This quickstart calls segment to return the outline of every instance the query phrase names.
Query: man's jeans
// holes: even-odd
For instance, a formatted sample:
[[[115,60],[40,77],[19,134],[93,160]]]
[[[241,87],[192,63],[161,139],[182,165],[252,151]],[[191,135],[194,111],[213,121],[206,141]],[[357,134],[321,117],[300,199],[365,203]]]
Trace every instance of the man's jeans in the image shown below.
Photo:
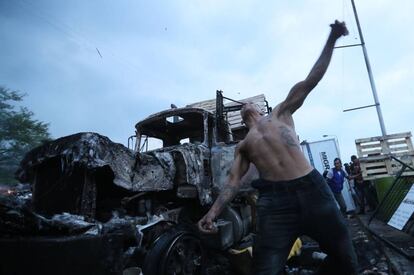
[[[375,193],[375,189],[373,190],[370,189],[371,186],[369,181],[365,181],[361,184],[355,184],[355,190],[358,196],[360,204],[360,209],[363,213],[365,209],[365,203],[367,202],[371,210],[374,210],[377,206],[378,202],[377,202]]]
[[[346,215],[346,211],[347,209],[345,201],[342,195],[342,193],[333,193],[335,199],[339,206],[340,210],[343,215]]]
[[[282,274],[284,269],[287,257],[296,238],[302,235],[307,235],[318,242],[322,251],[328,255],[319,270],[319,274],[356,274],[356,257],[345,221],[337,207],[331,191],[318,171],[314,170],[306,176],[291,181],[273,182],[258,180],[251,184],[260,191],[257,206],[257,235],[253,252],[254,275],[275,274]]]

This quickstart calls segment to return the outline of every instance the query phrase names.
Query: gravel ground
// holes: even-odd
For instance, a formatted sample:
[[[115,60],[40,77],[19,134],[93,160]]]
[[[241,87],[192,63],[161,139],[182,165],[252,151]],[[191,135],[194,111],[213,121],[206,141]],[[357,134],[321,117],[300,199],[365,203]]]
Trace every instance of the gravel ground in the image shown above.
[[[382,246],[374,239],[370,235],[356,217],[347,219],[352,238],[358,259],[359,266],[358,270],[360,275],[379,275],[394,274],[390,269],[389,264],[382,250]],[[230,275],[239,275],[250,274],[247,267],[240,268],[241,265],[249,266],[250,256],[247,254],[237,256],[237,257],[224,254],[213,254],[208,256],[208,260],[204,275],[211,275],[221,274]],[[302,238],[303,246],[301,255],[290,259],[287,263],[286,270],[286,274],[291,275],[299,275],[314,274],[322,260],[316,260],[311,256],[315,252],[320,252],[318,245],[311,239],[305,236]],[[234,267],[235,265],[239,267],[237,271]]]

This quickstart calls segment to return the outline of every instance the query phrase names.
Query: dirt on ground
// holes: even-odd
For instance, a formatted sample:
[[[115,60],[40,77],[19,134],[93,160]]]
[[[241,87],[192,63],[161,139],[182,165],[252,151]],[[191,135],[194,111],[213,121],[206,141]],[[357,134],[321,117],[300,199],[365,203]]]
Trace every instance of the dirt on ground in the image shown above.
[[[379,241],[373,238],[369,232],[367,231],[359,220],[357,216],[349,216],[347,220],[358,260],[358,274],[363,275],[378,275],[397,274],[392,271]],[[324,256],[316,242],[305,236],[301,237],[303,244],[300,255],[292,257],[287,263],[285,271],[286,275],[300,275],[315,274]],[[209,275],[223,274],[230,275],[239,275],[250,274],[251,257],[248,251],[237,255],[232,255],[220,253],[210,255],[204,274]]]

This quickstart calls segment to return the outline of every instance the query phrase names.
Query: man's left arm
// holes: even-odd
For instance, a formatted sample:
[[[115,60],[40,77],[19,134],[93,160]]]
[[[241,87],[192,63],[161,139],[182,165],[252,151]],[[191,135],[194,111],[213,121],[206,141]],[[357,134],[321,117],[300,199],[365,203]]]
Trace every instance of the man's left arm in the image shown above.
[[[355,178],[354,177],[353,175],[349,175],[345,170],[341,170],[344,172],[344,176],[347,180],[351,180]]]
[[[333,173],[331,169],[330,169],[327,174],[326,176],[326,180],[328,183],[332,180],[333,176]]]

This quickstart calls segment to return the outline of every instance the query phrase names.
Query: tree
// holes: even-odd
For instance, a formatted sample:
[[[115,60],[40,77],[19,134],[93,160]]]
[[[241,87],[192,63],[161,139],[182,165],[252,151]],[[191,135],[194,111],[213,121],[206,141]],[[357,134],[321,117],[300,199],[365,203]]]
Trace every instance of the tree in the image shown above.
[[[0,86],[0,183],[15,183],[14,177],[14,173],[18,167],[19,163],[25,154],[26,153],[33,148],[40,145],[45,141],[50,140],[50,135],[48,131],[48,124],[34,119],[34,113],[30,111],[25,107],[20,107],[16,106],[17,103],[22,101],[25,94],[16,91],[12,91]]]

